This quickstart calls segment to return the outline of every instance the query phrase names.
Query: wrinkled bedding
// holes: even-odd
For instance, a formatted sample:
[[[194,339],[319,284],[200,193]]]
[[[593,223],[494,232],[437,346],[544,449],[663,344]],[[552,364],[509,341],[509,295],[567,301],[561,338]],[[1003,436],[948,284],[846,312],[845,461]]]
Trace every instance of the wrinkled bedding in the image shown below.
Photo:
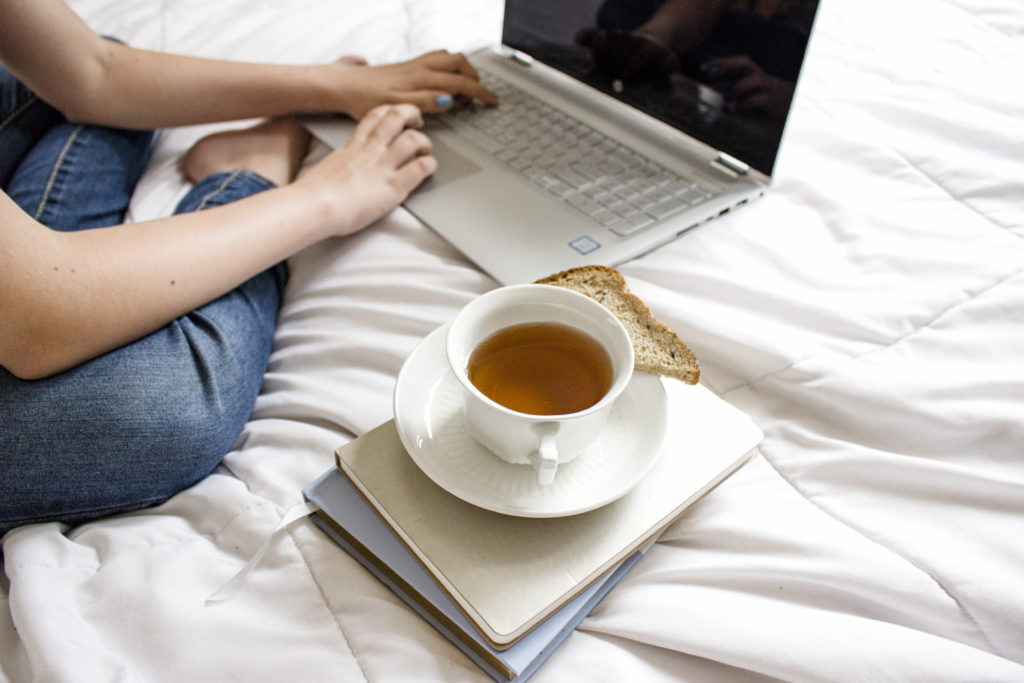
[[[773,187],[766,197],[620,268],[633,291],[691,346],[702,365],[704,386],[751,416],[766,434],[759,454],[678,521],[536,675],[536,681],[808,680],[1024,681],[1024,93],[1024,14],[1017,0],[824,0]],[[307,521],[300,521],[281,534],[235,596],[205,607],[204,600],[258,551],[310,481],[332,466],[333,449],[390,418],[393,385],[403,360],[424,336],[496,283],[401,208],[360,234],[317,245],[294,257],[273,354],[252,418],[217,472],[162,506],[70,529],[53,524],[22,528],[6,536],[0,595],[0,681],[311,681],[486,680],[478,669]],[[218,0],[72,0],[71,4],[96,30],[144,47],[225,58],[303,63],[357,53],[382,64],[441,47],[464,51],[498,40],[500,3],[445,0]],[[222,125],[164,131],[131,207],[133,220],[167,214],[186,188],[176,163],[194,140]]]

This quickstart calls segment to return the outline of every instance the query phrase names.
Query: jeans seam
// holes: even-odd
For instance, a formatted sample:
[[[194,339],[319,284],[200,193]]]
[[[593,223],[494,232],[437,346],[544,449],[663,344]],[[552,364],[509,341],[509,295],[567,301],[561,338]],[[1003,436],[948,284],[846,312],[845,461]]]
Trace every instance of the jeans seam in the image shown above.
[[[11,112],[12,113],[0,123],[0,133],[14,120],[19,116],[30,106],[39,100],[38,96],[33,95],[21,105]]]
[[[79,125],[71,135],[62,149],[56,161],[34,217],[35,220],[40,220],[43,213],[59,172],[69,150],[85,127]]]
[[[206,208],[208,202],[212,200],[215,196],[225,190],[232,181],[241,174],[242,170],[238,169],[233,171],[224,178],[218,187],[204,196],[198,205],[195,210],[200,211]]]

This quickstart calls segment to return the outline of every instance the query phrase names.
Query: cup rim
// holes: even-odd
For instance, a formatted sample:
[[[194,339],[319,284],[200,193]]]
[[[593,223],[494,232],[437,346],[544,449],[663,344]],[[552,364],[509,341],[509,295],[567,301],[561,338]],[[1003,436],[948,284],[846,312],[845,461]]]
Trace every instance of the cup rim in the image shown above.
[[[484,293],[467,303],[456,315],[450,324],[446,339],[446,359],[450,370],[465,389],[491,407],[505,414],[537,422],[573,420],[580,419],[609,407],[623,392],[635,373],[635,354],[630,336],[624,325],[613,312],[596,300],[579,292],[558,286],[532,283],[498,287]],[[482,392],[469,380],[467,370],[462,362],[454,363],[455,350],[451,332],[465,313],[479,301],[489,296],[507,295],[510,290],[522,291],[527,289],[535,290],[539,288],[560,292],[555,295],[573,299],[594,310],[599,310],[609,319],[625,341],[625,347],[629,353],[629,359],[624,368],[601,399],[585,409],[571,413],[549,414],[538,414],[516,411],[495,401]]]

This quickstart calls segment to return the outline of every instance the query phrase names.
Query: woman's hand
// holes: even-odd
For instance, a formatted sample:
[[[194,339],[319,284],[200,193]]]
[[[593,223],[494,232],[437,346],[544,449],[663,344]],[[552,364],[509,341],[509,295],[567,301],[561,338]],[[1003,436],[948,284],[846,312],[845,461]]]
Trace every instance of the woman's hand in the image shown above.
[[[425,179],[435,171],[437,163],[431,153],[431,144],[426,135],[416,129],[423,125],[422,117],[417,107],[407,104],[378,106],[365,114],[346,144],[336,149],[296,181],[294,185],[314,193],[317,203],[326,209],[330,233],[334,235],[349,234],[367,226],[395,208]]]
[[[456,95],[480,101],[487,105],[497,105],[497,99],[479,82],[477,74],[464,55],[439,50],[405,62],[380,66],[355,66],[340,63],[336,66],[339,85],[338,92],[339,98],[338,109],[355,119],[362,119],[371,108],[383,104],[411,103],[424,112],[438,112],[447,110],[454,101]]]

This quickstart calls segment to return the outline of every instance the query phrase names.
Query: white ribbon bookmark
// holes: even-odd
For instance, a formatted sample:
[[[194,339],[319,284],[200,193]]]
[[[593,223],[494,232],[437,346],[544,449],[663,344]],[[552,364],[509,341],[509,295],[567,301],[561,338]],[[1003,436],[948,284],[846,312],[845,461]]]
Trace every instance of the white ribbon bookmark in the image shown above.
[[[206,598],[204,606],[224,601],[234,595],[242,586],[246,578],[258,565],[270,547],[293,523],[304,518],[320,509],[318,505],[310,501],[305,501],[288,510],[281,521],[255,555],[233,576],[225,583]]]

